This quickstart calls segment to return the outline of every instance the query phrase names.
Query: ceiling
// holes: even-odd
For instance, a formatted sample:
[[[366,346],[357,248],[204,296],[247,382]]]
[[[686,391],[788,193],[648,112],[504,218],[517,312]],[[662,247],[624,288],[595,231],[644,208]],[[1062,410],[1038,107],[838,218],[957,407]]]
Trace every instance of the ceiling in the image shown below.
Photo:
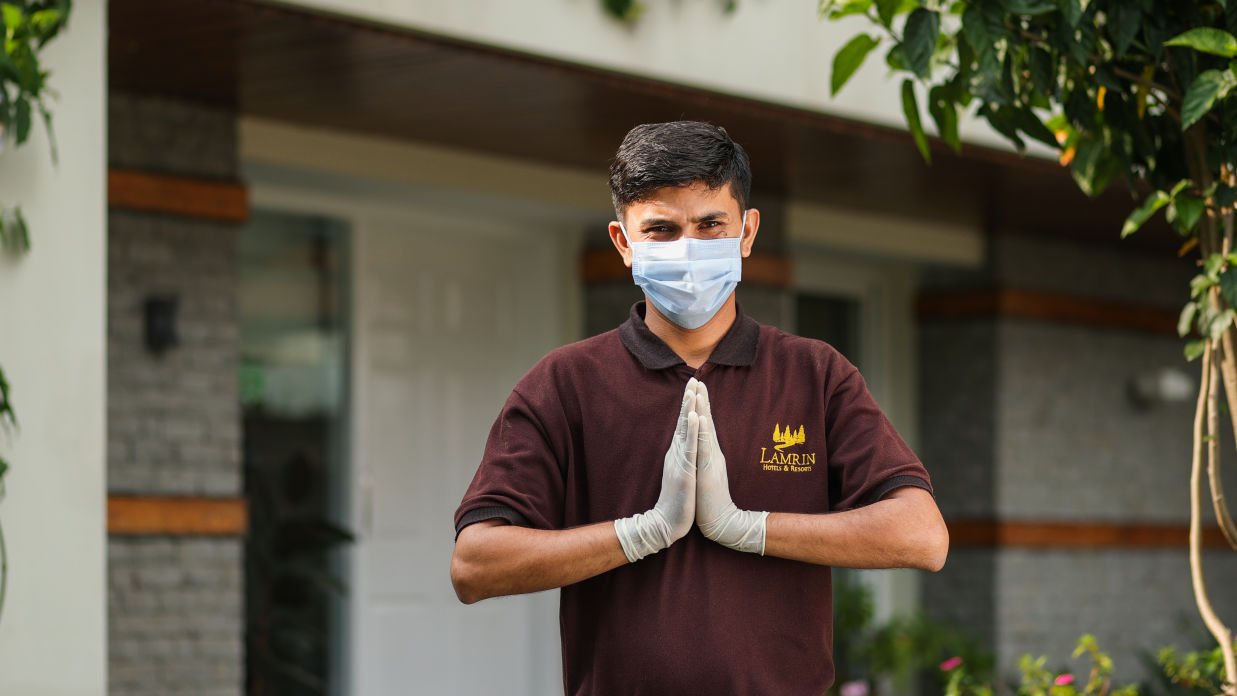
[[[960,156],[934,141],[932,166],[923,163],[907,132],[822,114],[410,31],[243,0],[110,0],[109,80],[112,90],[167,96],[234,109],[241,113],[321,127],[347,130],[604,171],[624,133],[636,123],[691,118],[722,124],[749,151],[754,173],[755,203],[777,198],[972,222],[978,219],[990,229],[1012,226],[1029,231],[1113,238],[1131,204],[1128,192],[1116,191],[1090,202],[1056,163],[987,148],[966,146]],[[1162,229],[1143,235],[1144,243],[1171,243],[1171,234]]]

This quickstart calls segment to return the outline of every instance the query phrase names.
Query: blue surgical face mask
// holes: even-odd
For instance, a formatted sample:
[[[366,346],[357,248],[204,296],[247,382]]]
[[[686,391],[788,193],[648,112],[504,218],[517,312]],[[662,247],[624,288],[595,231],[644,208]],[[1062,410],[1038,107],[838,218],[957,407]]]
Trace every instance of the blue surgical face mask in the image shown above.
[[[649,301],[669,320],[684,329],[696,329],[707,323],[720,309],[741,279],[741,252],[742,236],[707,239],[684,237],[668,242],[632,242],[621,221],[620,226],[633,252],[632,276],[635,284],[641,287]],[[746,211],[742,222],[745,230]]]

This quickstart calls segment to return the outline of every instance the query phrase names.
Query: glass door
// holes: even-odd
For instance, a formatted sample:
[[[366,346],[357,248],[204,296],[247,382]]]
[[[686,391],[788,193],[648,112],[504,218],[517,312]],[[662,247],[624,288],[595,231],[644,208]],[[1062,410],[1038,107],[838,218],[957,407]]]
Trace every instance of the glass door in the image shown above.
[[[250,520],[246,549],[246,693],[288,696],[338,693],[341,676],[346,571],[343,552],[353,539],[342,523],[348,498],[346,453],[348,333],[345,262],[348,234],[344,223],[316,216],[256,211],[238,239],[238,300],[241,354],[239,373],[243,420],[243,461]]]

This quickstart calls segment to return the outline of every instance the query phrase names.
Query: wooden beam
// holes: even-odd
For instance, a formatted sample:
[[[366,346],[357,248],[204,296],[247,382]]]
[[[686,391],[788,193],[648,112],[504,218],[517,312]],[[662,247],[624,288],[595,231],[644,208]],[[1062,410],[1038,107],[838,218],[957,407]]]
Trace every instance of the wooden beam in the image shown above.
[[[185,497],[129,496],[112,495],[108,499],[108,533],[115,535],[227,536],[244,536],[248,528],[248,516],[247,501],[243,498],[207,498]]]
[[[1178,549],[1184,551],[1188,544],[1188,526],[1184,525],[1022,521],[1004,520],[954,520],[947,522],[952,547],[1057,549]],[[1204,529],[1203,543],[1204,548],[1229,548],[1218,526]]]
[[[749,257],[743,260],[743,283],[774,287],[787,288],[792,286],[793,280],[791,259],[787,256],[778,254],[764,254],[753,252]],[[580,259],[580,271],[583,282],[587,284],[614,282],[632,282],[630,269],[625,266],[617,252],[612,249],[588,249],[583,252]]]
[[[924,293],[918,298],[917,314],[920,319],[970,319],[1004,317],[1020,318],[1175,335],[1178,315],[1175,311],[1061,294],[1004,288]]]
[[[238,182],[210,180],[110,168],[108,175],[108,203],[113,208],[167,214],[206,220],[240,223],[249,218],[248,190]]]

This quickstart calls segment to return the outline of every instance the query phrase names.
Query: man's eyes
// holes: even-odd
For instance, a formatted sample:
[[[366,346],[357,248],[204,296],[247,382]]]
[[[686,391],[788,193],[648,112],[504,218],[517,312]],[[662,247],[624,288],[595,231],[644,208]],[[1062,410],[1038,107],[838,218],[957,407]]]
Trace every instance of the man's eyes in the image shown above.
[[[673,225],[654,225],[643,229],[645,235],[655,237],[664,237],[677,235],[680,231],[678,227]],[[706,220],[697,224],[697,230],[701,232],[706,232],[717,234],[725,232],[727,228],[727,222],[718,220]]]

